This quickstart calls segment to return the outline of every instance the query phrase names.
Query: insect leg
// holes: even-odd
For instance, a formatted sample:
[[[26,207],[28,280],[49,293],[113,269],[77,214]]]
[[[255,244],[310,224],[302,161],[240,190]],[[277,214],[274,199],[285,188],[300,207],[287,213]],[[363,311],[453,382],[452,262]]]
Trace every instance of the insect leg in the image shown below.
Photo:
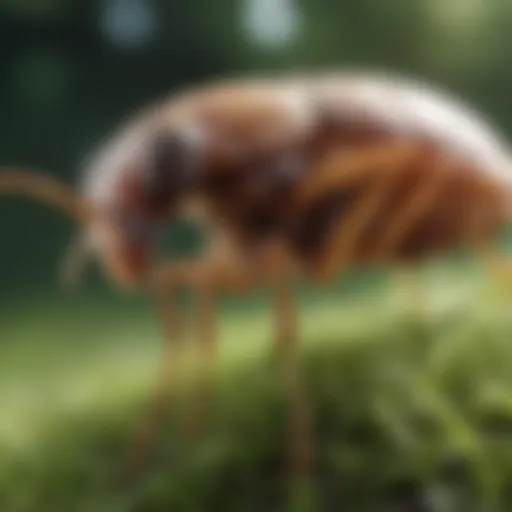
[[[204,280],[199,281],[195,287],[195,319],[196,323],[199,357],[196,373],[194,395],[192,399],[192,409],[186,421],[185,430],[185,437],[190,442],[197,438],[204,423],[207,412],[211,402],[214,383],[215,362],[217,358],[218,340],[218,320],[215,307],[215,282],[206,275]]]
[[[412,191],[406,201],[405,205],[399,205],[396,209],[397,213],[394,219],[390,221],[388,230],[384,232],[381,240],[377,246],[376,252],[380,258],[394,257],[396,249],[413,227],[423,218],[427,215],[434,204],[447,180],[450,176],[450,166],[454,164],[453,159],[445,159],[428,171],[428,182],[421,181],[415,190]]]
[[[465,217],[467,237],[479,263],[481,263],[490,276],[497,288],[509,293],[512,292],[512,261],[509,255],[498,248],[493,240],[489,238],[489,224],[494,220],[489,218],[490,211],[483,208],[472,208]]]
[[[275,285],[276,340],[283,371],[283,381],[288,402],[289,470],[291,481],[292,491],[306,484],[311,477],[314,453],[311,412],[306,394],[306,388],[300,362],[297,304],[292,284],[284,275]]]
[[[266,275],[270,281],[273,293],[275,330],[274,329],[275,348],[278,357],[280,376],[288,407],[286,416],[287,426],[288,472],[292,503],[296,498],[298,493],[302,494],[303,489],[310,483],[314,461],[314,449],[311,412],[308,401],[304,376],[301,370],[298,307],[292,280],[294,266],[282,244],[271,242],[261,256]]]
[[[179,310],[179,304],[174,293],[174,289],[158,288],[155,294],[155,300],[162,333],[162,351],[160,375],[160,380],[147,417],[143,426],[131,442],[121,469],[121,483],[125,483],[134,478],[142,472],[156,440],[161,434],[161,430],[164,426],[170,403],[172,402],[177,376],[181,367],[184,349],[182,316]]]
[[[398,161],[388,162],[379,175],[373,178],[372,185],[368,185],[368,191],[360,200],[346,219],[342,219],[341,226],[334,231],[327,250],[322,258],[318,273],[319,278],[328,279],[334,275],[340,268],[344,268],[356,254],[360,237],[368,223],[378,214],[379,207],[395,185],[401,171],[406,169],[407,160],[411,155],[411,151],[406,151],[399,154]],[[340,176],[345,174],[345,169],[339,169]],[[395,170],[386,172],[390,166]]]
[[[204,259],[187,268],[183,275],[187,277],[188,282],[195,292],[195,320],[198,338],[198,346],[197,377],[194,381],[195,385],[193,392],[192,409],[185,421],[185,437],[190,442],[196,439],[199,434],[212,399],[211,393],[214,381],[215,363],[217,356],[217,316],[215,312],[215,293],[222,291],[239,292],[249,290],[256,278],[255,273],[251,266],[244,261],[241,254],[231,245],[231,241],[226,237],[220,235],[213,238],[211,246]],[[172,271],[173,263],[169,263],[169,270],[163,269],[163,274]]]
[[[200,403],[193,412],[192,419],[186,427],[186,434],[190,438],[197,429],[204,412],[203,405],[206,399],[215,355],[215,316],[213,306],[213,292],[215,287],[241,286],[246,284],[236,275],[230,275],[219,264],[220,260],[211,253],[202,260],[161,262],[154,270],[151,280],[151,287],[155,296],[162,331],[163,343],[162,366],[160,373],[160,382],[144,426],[131,443],[126,459],[122,467],[121,480],[125,481],[134,477],[142,471],[151,450],[164,425],[177,383],[176,379],[181,369],[185,349],[182,316],[179,310],[180,306],[175,293],[180,286],[193,287],[197,292],[197,312],[201,338],[201,369],[199,393]]]
[[[490,244],[484,244],[477,247],[477,254],[480,260],[481,260],[498,287],[505,290],[508,294],[512,294],[512,262],[509,257],[503,253],[498,249]]]
[[[415,145],[407,142],[398,142],[393,144],[389,143],[370,148],[362,148],[340,150],[329,153],[311,173],[314,179],[309,179],[300,184],[295,194],[294,207],[296,208],[309,203],[317,198],[321,197],[328,190],[347,186],[380,178],[386,169],[388,174],[393,173],[394,168],[411,157],[415,150]]]
[[[388,222],[388,229],[384,231],[381,240],[377,243],[375,251],[378,257],[384,259],[393,259],[400,245],[410,232],[422,219],[426,217],[434,206],[441,190],[451,176],[450,167],[455,163],[450,157],[440,161],[430,169],[426,180],[421,180],[418,185],[405,200],[405,204],[400,204],[395,208],[396,216]],[[420,281],[420,271],[410,264],[398,267],[398,287],[405,291],[407,298],[407,309],[412,312],[412,316],[418,316],[420,312],[425,310],[424,295]]]

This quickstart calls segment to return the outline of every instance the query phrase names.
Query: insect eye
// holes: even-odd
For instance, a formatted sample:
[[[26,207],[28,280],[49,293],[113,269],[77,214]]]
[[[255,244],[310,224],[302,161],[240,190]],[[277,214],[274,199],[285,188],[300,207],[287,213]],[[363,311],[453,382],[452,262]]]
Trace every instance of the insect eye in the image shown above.
[[[156,241],[161,230],[161,223],[156,219],[142,215],[123,213],[119,211],[112,211],[110,217],[113,228],[120,234],[123,239],[127,240],[131,244],[136,244],[147,245]]]
[[[141,244],[148,244],[155,241],[160,231],[158,223],[142,218],[137,217],[125,220],[125,228],[132,243]]]
[[[147,156],[147,161],[143,173],[145,192],[149,195],[151,199],[162,200],[169,194],[179,172],[179,163],[176,157],[177,151],[174,141],[160,137],[152,143]]]
[[[191,153],[190,149],[184,140],[176,134],[160,134],[151,142],[147,155],[147,159],[142,174],[145,194],[156,207],[167,205],[172,198],[180,194],[188,184],[191,171]]]
[[[300,178],[306,166],[306,161],[302,154],[296,153],[286,153],[282,158],[277,164],[277,168],[278,176],[284,181],[293,181]]]

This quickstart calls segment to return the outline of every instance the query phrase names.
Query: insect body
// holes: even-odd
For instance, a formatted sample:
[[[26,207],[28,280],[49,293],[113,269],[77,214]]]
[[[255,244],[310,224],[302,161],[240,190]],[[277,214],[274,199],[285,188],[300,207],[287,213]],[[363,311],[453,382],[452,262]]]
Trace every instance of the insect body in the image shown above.
[[[192,283],[200,296],[198,313],[204,339],[212,343],[212,293],[215,288],[247,286],[268,278],[275,288],[277,312],[277,340],[290,361],[290,393],[292,409],[294,467],[303,469],[311,463],[308,441],[309,418],[299,390],[294,349],[297,340],[295,306],[288,279],[296,273],[313,280],[329,279],[353,263],[420,260],[437,251],[463,247],[483,248],[511,216],[512,181],[508,146],[479,116],[440,91],[401,78],[360,73],[232,82],[199,89],[163,102],[137,116],[100,149],[85,174],[82,195],[72,199],[92,212],[85,223],[86,243],[120,285],[157,283],[160,288]],[[211,234],[211,248],[195,262],[156,263],[158,241],[165,224],[181,213],[200,214]],[[0,188],[15,190],[16,174],[0,176]],[[66,194],[57,190],[52,198]]]
[[[437,92],[403,80],[365,75],[290,80],[234,82],[200,90],[163,104],[138,118],[104,147],[87,178],[86,193],[91,202],[102,207],[101,240],[95,247],[121,282],[140,282],[151,265],[150,254],[165,221],[193,206],[202,210],[205,221],[220,239],[229,240],[231,257],[248,263],[266,243],[279,241],[296,271],[312,278],[330,278],[348,264],[371,261],[422,258],[434,251],[481,243],[509,218],[511,181],[507,147],[476,115]]]

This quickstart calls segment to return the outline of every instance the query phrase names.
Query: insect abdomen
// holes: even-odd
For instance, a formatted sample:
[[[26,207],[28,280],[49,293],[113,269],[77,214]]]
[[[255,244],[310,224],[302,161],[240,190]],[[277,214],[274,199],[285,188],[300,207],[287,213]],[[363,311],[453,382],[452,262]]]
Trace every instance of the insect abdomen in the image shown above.
[[[426,258],[430,253],[482,243],[501,227],[509,215],[512,184],[506,145],[478,115],[439,92],[407,81],[375,76],[353,75],[327,79],[297,80],[258,90],[268,103],[270,112],[278,113],[285,121],[277,139],[256,137],[269,130],[273,135],[274,116],[258,115],[258,110],[247,106],[247,98],[237,104],[234,130],[230,111],[220,109],[213,123],[217,135],[225,129],[228,139],[237,145],[259,141],[257,159],[250,151],[231,169],[210,173],[206,193],[220,219],[250,243],[276,235],[285,237],[299,261],[311,273],[331,275],[345,265],[354,263]],[[360,150],[363,160],[380,147],[404,142],[412,146],[411,154],[387,162],[382,168],[354,171],[352,180],[343,180],[347,163],[343,151]],[[271,152],[288,151],[302,163],[283,193],[279,187],[279,158]],[[330,178],[323,182],[317,168],[332,153],[340,155]],[[291,129],[303,118],[309,121],[300,124],[301,130]],[[303,116],[297,116],[297,107],[304,109]],[[254,193],[253,181],[261,182]],[[288,93],[293,103],[285,101]],[[269,139],[269,147],[261,141]]]
[[[508,181],[500,182],[480,168],[472,167],[462,160],[439,149],[420,144],[405,161],[397,162],[386,172],[372,173],[349,186],[330,187],[296,213],[291,234],[292,245],[309,272],[323,276],[332,274],[346,265],[375,262],[423,259],[433,253],[482,244],[508,220],[512,188]],[[343,161],[340,161],[340,176],[343,171]]]

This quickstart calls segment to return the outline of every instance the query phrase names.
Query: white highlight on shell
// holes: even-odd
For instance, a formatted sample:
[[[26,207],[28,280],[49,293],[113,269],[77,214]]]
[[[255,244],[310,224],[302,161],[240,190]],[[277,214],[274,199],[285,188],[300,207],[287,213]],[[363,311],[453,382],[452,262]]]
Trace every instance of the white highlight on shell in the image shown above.
[[[295,124],[299,133],[305,131],[314,127],[316,116],[316,112],[304,88],[296,86],[287,86],[281,92],[281,100],[285,108],[287,108],[292,120]]]
[[[86,167],[82,187],[84,194],[101,204],[105,204],[112,196],[112,192],[119,180],[119,178],[126,170],[132,161],[139,155],[145,141],[144,132],[145,125],[139,126],[131,126],[131,127],[112,138],[93,155]]]
[[[375,121],[381,120],[384,126],[388,126],[390,131],[397,134],[425,136],[436,142],[448,152],[452,151],[500,180],[512,182],[512,170],[509,146],[500,133],[480,113],[441,88],[418,80],[389,73],[356,71],[330,75],[319,80],[309,79],[312,90],[344,103],[349,111],[362,113]]]

